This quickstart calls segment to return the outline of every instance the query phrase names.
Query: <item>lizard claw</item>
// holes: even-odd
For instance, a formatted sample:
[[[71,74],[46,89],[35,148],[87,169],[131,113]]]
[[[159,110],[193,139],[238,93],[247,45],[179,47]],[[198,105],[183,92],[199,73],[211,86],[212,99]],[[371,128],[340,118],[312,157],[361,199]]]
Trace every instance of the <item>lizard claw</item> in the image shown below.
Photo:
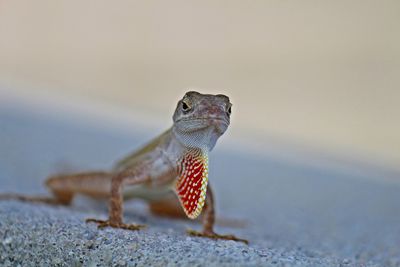
[[[103,220],[93,219],[89,218],[91,219],[86,219],[86,223],[93,222],[98,224],[98,228],[102,229],[100,228],[110,227],[123,229],[135,231],[135,230],[139,230],[146,227],[146,225],[134,224],[128,224],[111,222],[110,220]]]
[[[239,242],[242,242],[248,245],[249,244],[248,240],[235,237],[234,235],[219,235],[212,231],[208,232],[202,231],[204,232],[200,232],[193,230],[187,230],[187,233],[192,236],[203,237],[215,239],[231,240]]]

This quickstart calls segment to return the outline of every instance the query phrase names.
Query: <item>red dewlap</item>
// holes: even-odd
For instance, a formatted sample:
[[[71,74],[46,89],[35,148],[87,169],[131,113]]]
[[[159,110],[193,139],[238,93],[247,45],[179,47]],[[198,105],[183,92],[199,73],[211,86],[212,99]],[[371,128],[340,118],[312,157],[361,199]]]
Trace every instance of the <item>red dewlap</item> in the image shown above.
[[[182,162],[182,172],[179,180],[177,186],[177,192],[181,200],[183,206],[187,214],[192,214],[196,209],[198,205],[201,194],[202,181],[203,177],[204,168],[204,164],[199,158],[195,158],[191,155],[187,155]]]

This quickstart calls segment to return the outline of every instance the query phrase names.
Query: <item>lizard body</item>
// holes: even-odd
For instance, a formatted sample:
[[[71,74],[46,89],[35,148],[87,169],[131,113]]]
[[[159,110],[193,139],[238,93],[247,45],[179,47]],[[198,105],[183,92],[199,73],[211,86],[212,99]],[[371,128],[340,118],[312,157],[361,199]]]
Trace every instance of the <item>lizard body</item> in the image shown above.
[[[218,235],[213,230],[215,219],[214,201],[211,188],[208,182],[208,155],[215,145],[218,139],[227,129],[230,123],[231,105],[229,98],[224,95],[209,95],[192,91],[186,93],[178,103],[173,116],[173,126],[162,134],[137,151],[118,162],[113,169],[107,172],[101,171],[52,176],[46,182],[54,197],[50,198],[40,197],[30,197],[18,195],[0,195],[0,198],[14,198],[27,201],[44,202],[52,204],[70,204],[75,194],[81,194],[97,198],[109,198],[109,218],[106,220],[88,219],[87,222],[93,222],[98,224],[99,228],[110,226],[110,227],[137,230],[143,227],[142,225],[128,224],[123,223],[123,199],[138,197],[146,199],[153,203],[152,211],[162,213],[178,213],[177,208],[182,207],[187,217],[195,220],[203,210],[203,228],[202,232],[188,231],[191,235],[248,242],[231,235]],[[171,196],[171,192],[175,192],[179,202]],[[161,209],[156,206],[160,205]]]

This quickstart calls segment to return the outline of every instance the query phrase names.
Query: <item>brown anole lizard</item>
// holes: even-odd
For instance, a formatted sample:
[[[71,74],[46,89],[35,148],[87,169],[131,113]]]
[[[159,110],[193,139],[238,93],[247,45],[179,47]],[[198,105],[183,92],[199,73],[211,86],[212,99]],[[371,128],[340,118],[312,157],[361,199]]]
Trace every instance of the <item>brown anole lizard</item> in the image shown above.
[[[192,91],[186,93],[178,103],[173,116],[173,126],[165,132],[134,153],[117,163],[113,169],[107,172],[99,171],[53,176],[45,181],[54,197],[31,197],[13,194],[0,195],[1,199],[12,198],[27,201],[69,205],[76,193],[96,198],[109,198],[109,216],[107,220],[87,219],[87,222],[97,223],[99,228],[108,227],[138,230],[144,225],[128,224],[123,222],[123,198],[139,197],[149,200],[152,212],[162,214],[177,215],[183,209],[187,217],[194,219],[202,213],[202,221],[203,229],[200,233],[189,229],[188,233],[195,236],[239,241],[247,243],[247,241],[231,235],[219,235],[214,232],[215,214],[214,199],[210,184],[208,182],[208,154],[214,147],[218,139],[227,129],[229,125],[232,105],[228,97],[221,94],[216,95],[204,94]],[[174,191],[178,199],[170,193]]]

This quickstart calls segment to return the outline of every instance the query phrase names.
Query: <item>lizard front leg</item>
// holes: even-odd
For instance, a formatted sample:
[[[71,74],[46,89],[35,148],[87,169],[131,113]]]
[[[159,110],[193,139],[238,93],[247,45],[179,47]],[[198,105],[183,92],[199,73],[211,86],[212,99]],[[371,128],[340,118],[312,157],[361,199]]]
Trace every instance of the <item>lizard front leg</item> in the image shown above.
[[[110,227],[131,230],[138,230],[146,226],[145,225],[133,224],[127,224],[123,223],[123,196],[122,192],[123,188],[123,185],[132,185],[144,183],[150,180],[148,175],[143,171],[128,170],[120,173],[116,175],[112,178],[111,187],[111,191],[109,211],[109,216],[108,220],[101,220],[89,218],[85,222],[93,222],[98,224],[98,228]]]
[[[233,235],[221,235],[214,232],[215,216],[215,211],[214,206],[215,208],[213,193],[211,189],[211,187],[208,183],[207,189],[205,206],[204,208],[202,220],[203,227],[203,231],[199,232],[194,230],[189,230],[187,231],[189,235],[201,237],[205,237],[209,238],[218,239],[230,240],[242,242],[248,244],[248,241],[244,239],[238,238]]]

